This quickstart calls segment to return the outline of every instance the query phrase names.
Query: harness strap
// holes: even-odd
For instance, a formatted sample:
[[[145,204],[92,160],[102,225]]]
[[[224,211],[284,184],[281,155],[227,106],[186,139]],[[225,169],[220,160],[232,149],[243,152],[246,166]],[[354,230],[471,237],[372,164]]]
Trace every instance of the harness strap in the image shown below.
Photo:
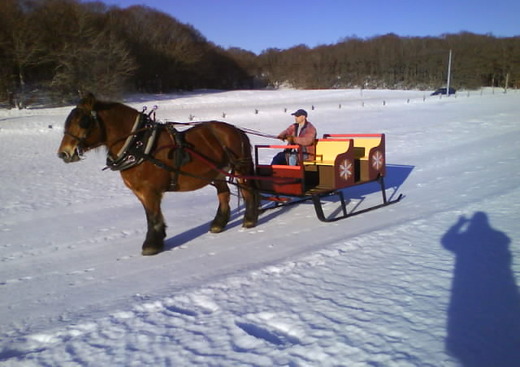
[[[138,114],[136,117],[135,121],[130,134],[127,138],[123,146],[116,155],[114,159],[114,161],[116,161],[120,159],[126,152],[135,139],[136,135],[137,134],[135,134],[140,124],[142,114]]]
[[[180,167],[190,161],[190,155],[188,154],[186,149],[188,145],[185,140],[185,133],[179,131],[175,129],[174,124],[166,124],[166,129],[172,138],[173,142],[173,158],[172,156],[173,165],[176,169],[171,172],[170,191],[178,191],[178,178],[180,171]]]
[[[230,180],[236,180],[240,179],[245,180],[257,180],[268,181],[280,184],[288,184],[301,182],[301,179],[295,178],[271,177],[251,175],[238,175],[227,171],[218,167],[218,165],[210,159],[200,154],[187,145],[182,148],[190,155],[196,159],[201,161],[209,167],[214,170],[229,178],[228,180],[227,180],[211,179],[189,173],[177,167],[171,166],[156,158],[148,154],[138,153],[139,157],[150,162],[158,167],[178,176],[183,175],[202,180],[208,181],[209,183],[217,181],[225,181],[236,186],[240,186],[239,184],[229,181]]]
[[[278,178],[250,175],[238,175],[234,172],[229,172],[221,167],[215,162],[194,150],[185,140],[185,133],[179,131],[173,126],[178,123],[173,123],[159,124],[143,113],[139,113],[134,124],[131,132],[126,139],[124,144],[115,157],[107,156],[107,165],[103,170],[109,169],[114,170],[125,170],[141,164],[145,159],[158,167],[171,173],[172,177],[170,185],[170,191],[176,191],[178,188],[178,179],[179,175],[183,175],[211,182],[220,181],[219,179],[210,179],[189,173],[181,169],[182,166],[190,161],[191,157],[201,161],[209,167],[225,176],[229,180],[221,180],[239,186],[237,183],[231,182],[231,180],[263,180],[278,183],[296,183],[302,180],[295,178]],[[156,148],[155,152],[170,147],[173,151],[172,162],[173,160],[173,167],[158,159],[154,158],[151,153],[157,139],[160,128],[166,128],[172,139],[172,145]],[[229,151],[225,152],[229,155]]]

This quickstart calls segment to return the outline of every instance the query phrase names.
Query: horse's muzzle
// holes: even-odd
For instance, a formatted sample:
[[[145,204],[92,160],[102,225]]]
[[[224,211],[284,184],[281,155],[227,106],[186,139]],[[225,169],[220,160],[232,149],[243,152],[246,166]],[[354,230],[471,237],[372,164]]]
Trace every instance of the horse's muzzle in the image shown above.
[[[58,158],[62,159],[65,163],[69,163],[76,162],[80,160],[80,156],[77,151],[73,151],[75,152],[71,155],[70,153],[63,151],[57,153],[58,157]]]

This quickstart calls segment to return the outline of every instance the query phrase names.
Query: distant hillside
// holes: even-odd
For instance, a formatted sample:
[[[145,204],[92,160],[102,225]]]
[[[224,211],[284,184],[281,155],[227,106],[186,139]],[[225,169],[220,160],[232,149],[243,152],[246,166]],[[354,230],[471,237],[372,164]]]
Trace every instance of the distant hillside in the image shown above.
[[[438,37],[401,37],[390,34],[367,39],[347,38],[336,44],[312,48],[302,45],[285,50],[269,49],[258,55],[242,49],[224,49],[207,40],[192,26],[180,23],[172,16],[144,6],[134,6],[124,9],[108,6],[100,2],[82,3],[78,0],[2,0],[0,5],[0,101],[2,105],[24,107],[44,95],[48,102],[62,103],[75,99],[89,90],[103,97],[116,98],[126,92],[158,93],[205,88],[216,89],[248,89],[289,85],[298,88],[347,88],[432,89],[445,85],[449,50],[453,51],[452,86],[456,88],[475,88],[494,85],[520,87],[520,37],[498,38],[491,35],[478,35],[466,32]]]

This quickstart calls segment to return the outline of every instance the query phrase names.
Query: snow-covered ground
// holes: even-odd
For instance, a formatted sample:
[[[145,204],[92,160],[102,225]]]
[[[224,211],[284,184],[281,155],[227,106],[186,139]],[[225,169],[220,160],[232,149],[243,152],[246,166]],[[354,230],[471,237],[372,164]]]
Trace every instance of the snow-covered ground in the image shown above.
[[[169,226],[165,252],[153,257],[139,256],[145,230],[144,212],[136,198],[124,186],[117,172],[104,171],[104,151],[90,152],[82,162],[65,165],[55,155],[70,108],[0,111],[0,366],[415,366],[520,367],[520,174],[520,93],[485,90],[439,98],[417,91],[376,91],[344,90],[302,91],[289,90],[192,93],[183,95],[135,96],[124,102],[137,107],[158,105],[157,117],[161,120],[217,119],[275,135],[293,121],[290,112],[305,107],[320,133],[387,133],[388,195],[405,194],[401,203],[330,224],[318,222],[310,202],[264,213],[255,229],[243,230],[235,198],[233,220],[223,234],[207,233],[217,206],[216,192],[211,186],[196,192],[167,194],[162,206]],[[344,191],[353,206],[361,199],[378,200],[380,196],[370,184]],[[253,135],[253,143],[274,142]],[[334,201],[325,205],[333,211]]]

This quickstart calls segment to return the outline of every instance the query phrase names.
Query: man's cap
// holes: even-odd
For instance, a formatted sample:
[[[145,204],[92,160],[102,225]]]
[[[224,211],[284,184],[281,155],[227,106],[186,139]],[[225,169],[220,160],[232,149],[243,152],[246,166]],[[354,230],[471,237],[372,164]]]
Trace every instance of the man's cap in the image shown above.
[[[302,115],[306,117],[308,116],[307,112],[305,110],[301,109],[300,109],[290,115],[298,116],[296,117],[301,116],[302,116]]]

